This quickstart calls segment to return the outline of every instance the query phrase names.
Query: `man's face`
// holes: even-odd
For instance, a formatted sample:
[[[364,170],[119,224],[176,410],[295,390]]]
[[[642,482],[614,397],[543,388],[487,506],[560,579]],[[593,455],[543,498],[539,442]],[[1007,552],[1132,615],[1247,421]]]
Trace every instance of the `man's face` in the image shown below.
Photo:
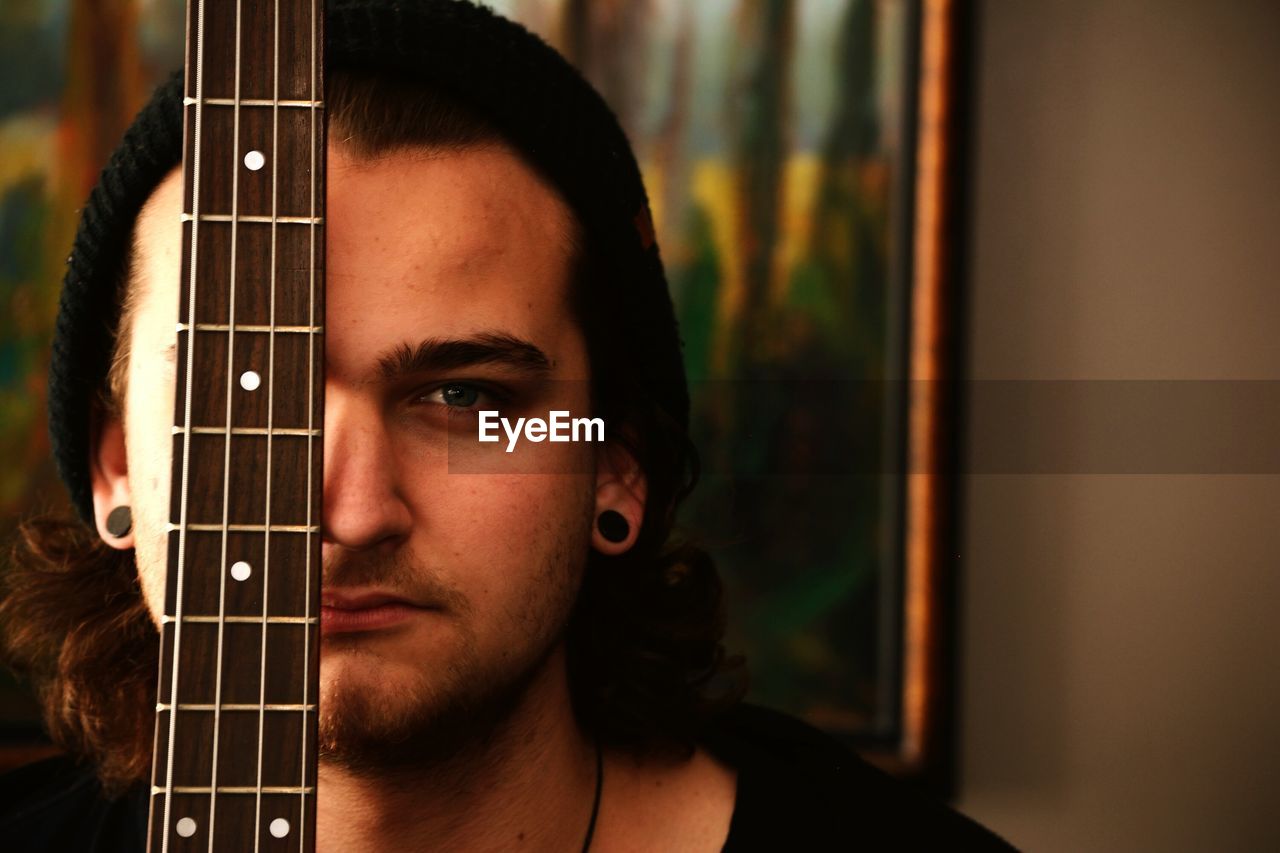
[[[544,417],[553,409],[587,412],[587,352],[568,300],[573,220],[560,198],[512,153],[500,147],[442,152],[409,150],[360,161],[335,144],[329,157],[323,547],[325,605],[321,660],[322,746],[356,761],[375,746],[483,716],[511,699],[558,647],[591,545],[598,486],[591,444],[539,444],[537,473],[518,473],[502,455],[505,442],[478,448],[474,408],[500,408],[503,393],[517,413]],[[145,597],[154,617],[162,606],[166,553],[174,330],[180,272],[180,176],[174,172],[154,195],[139,219],[134,285],[140,298],[133,322],[125,422],[129,485],[134,509],[136,550]],[[449,445],[495,460],[465,473],[449,472]],[[442,368],[433,357],[447,342],[471,342],[475,355]]]

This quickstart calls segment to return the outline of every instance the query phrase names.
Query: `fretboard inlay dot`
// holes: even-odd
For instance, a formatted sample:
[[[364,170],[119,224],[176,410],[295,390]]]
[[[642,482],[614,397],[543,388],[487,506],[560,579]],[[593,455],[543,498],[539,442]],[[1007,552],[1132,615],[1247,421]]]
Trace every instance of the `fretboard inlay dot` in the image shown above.
[[[269,826],[269,830],[272,835],[277,838],[283,838],[288,835],[290,828],[289,821],[283,818],[276,818]]]
[[[231,576],[237,581],[243,582],[249,578],[251,574],[251,568],[250,564],[244,561],[237,561],[232,566],[230,570]]]
[[[244,156],[244,163],[247,168],[252,171],[259,171],[265,164],[265,156],[261,151],[255,150],[251,150]]]
[[[242,388],[248,391],[254,391],[261,385],[261,377],[254,371],[250,370],[242,373],[239,380]]]
[[[197,827],[196,821],[189,817],[183,817],[176,822],[175,829],[179,837],[188,838],[195,834]]]

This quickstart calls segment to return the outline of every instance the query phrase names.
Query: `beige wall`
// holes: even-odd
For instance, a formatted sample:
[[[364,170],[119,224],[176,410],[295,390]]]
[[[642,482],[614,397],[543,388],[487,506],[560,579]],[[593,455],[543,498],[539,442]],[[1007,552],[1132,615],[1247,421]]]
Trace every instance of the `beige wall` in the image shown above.
[[[959,806],[1021,846],[1033,850],[1280,850],[1280,476],[1064,475],[1060,476],[971,476],[965,483]],[[988,0],[979,11],[969,369],[978,379],[1227,378],[1280,379],[1280,3],[1262,0]],[[1063,441],[1087,441],[1063,423]]]

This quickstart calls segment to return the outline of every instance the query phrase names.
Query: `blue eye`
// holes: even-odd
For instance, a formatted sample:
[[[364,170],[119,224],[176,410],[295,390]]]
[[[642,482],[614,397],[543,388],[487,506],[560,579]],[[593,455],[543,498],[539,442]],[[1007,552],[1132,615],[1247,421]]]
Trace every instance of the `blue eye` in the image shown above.
[[[455,383],[442,386],[437,392],[440,396],[440,401],[449,407],[468,408],[475,406],[481,393],[479,389],[469,385]]]
[[[481,410],[497,410],[511,400],[511,395],[506,389],[486,383],[466,381],[453,381],[428,387],[414,393],[410,401],[413,406],[429,404],[424,411],[436,415],[476,417]]]

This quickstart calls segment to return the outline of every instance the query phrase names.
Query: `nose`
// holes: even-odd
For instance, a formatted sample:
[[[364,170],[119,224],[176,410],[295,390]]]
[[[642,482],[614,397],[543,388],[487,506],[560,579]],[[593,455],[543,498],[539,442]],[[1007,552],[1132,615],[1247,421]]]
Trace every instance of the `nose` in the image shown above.
[[[331,386],[326,389],[325,407],[324,468],[322,538],[326,549],[335,546],[355,551],[394,546],[407,538],[412,524],[411,512],[401,493],[394,450],[379,408],[375,403]]]

